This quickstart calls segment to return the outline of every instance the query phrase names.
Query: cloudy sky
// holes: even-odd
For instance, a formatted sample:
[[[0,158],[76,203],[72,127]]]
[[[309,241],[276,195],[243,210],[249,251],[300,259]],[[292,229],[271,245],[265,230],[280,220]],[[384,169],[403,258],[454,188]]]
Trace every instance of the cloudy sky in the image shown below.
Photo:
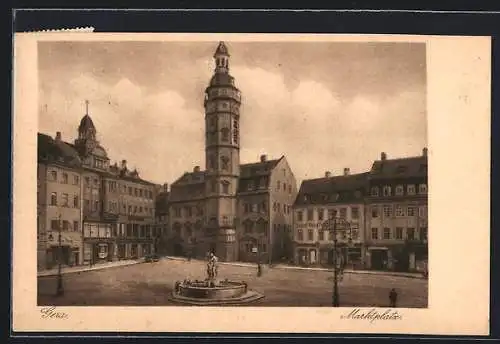
[[[367,171],[384,150],[390,158],[418,155],[427,144],[425,44],[416,43],[278,42],[227,42],[231,55],[230,70],[243,97],[241,115],[241,163],[254,162],[264,153],[270,158],[286,156],[298,180],[321,177],[326,170],[338,175],[346,166],[354,173]],[[77,126],[85,111],[85,99],[90,101],[89,112],[98,130],[98,138],[113,162],[127,159],[129,167],[136,167],[142,177],[157,183],[172,182],[195,165],[204,166],[204,122],[203,95],[213,70],[212,56],[218,42],[41,42],[38,51],[40,92],[39,97],[39,131],[53,136],[60,130],[64,140],[72,142],[77,137]]]

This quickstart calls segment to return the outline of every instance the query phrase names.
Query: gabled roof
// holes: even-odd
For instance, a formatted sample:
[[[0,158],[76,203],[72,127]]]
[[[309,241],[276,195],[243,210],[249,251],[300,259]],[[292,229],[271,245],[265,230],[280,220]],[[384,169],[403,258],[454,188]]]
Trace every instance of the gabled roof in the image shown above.
[[[427,164],[428,160],[426,156],[419,156],[415,157],[401,158],[396,159],[378,160],[373,163],[370,173],[370,180],[381,179],[395,179],[404,178],[427,177],[428,173]]]
[[[205,171],[200,171],[198,172],[187,172],[185,173],[171,185],[170,198],[169,196],[170,201],[179,201],[195,199],[202,197],[204,197],[205,185]]]
[[[366,190],[368,173],[360,173],[358,174],[354,174],[338,176],[304,180],[301,185],[294,205],[320,204],[341,203],[354,203],[362,201]]]
[[[270,181],[269,177],[273,170],[277,165],[284,157],[284,156],[278,159],[268,160],[252,163],[244,164],[240,165],[240,175],[238,187],[238,192],[258,191],[263,189],[267,189],[269,185]],[[250,188],[248,187],[253,186]]]

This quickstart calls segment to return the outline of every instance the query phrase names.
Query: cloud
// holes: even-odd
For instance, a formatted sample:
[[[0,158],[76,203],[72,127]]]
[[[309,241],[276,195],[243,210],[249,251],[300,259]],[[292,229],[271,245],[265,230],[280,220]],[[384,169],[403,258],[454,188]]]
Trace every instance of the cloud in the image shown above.
[[[383,150],[391,156],[403,156],[419,153],[426,141],[425,94],[422,90],[410,90],[382,97],[364,93],[357,94],[353,97],[341,97],[324,84],[314,79],[302,79],[292,86],[286,82],[285,76],[279,69],[231,65],[231,71],[242,94],[243,100],[241,115],[241,163],[257,161],[261,153],[275,159],[285,154],[298,180],[321,177],[326,169],[339,174],[344,167],[350,167],[353,173],[366,171]],[[176,71],[170,69],[165,83],[150,85],[139,84],[126,76],[111,83],[96,77],[90,72],[71,77],[64,82],[46,83],[40,93],[40,131],[54,135],[56,131],[62,131],[64,140],[71,141],[75,138],[78,124],[84,113],[84,99],[90,100],[90,113],[97,128],[99,138],[113,162],[126,158],[130,166],[138,169],[142,177],[158,183],[173,182],[184,172],[190,170],[196,165],[204,166],[204,115],[202,105],[203,93],[213,71],[213,66],[209,59],[198,59],[188,67]]]

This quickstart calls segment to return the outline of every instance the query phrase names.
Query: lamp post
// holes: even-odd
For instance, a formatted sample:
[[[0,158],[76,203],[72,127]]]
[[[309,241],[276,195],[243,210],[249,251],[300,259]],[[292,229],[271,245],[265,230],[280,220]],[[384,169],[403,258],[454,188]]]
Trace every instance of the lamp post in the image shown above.
[[[58,268],[57,281],[57,285],[56,296],[60,296],[64,295],[63,281],[62,278],[62,268],[61,264],[62,254],[62,236],[61,231],[62,227],[61,222],[61,215],[59,215],[58,224],[58,245],[59,243],[58,252]]]
[[[332,233],[333,239],[333,263],[334,267],[333,270],[334,274],[333,279],[334,286],[333,284],[332,307],[339,307],[338,277],[339,272],[339,268],[337,262],[337,246],[338,242],[337,235],[340,232],[348,232],[348,242],[351,243],[352,241],[352,236],[351,227],[349,222],[342,218],[337,218],[332,216],[327,220],[323,224],[323,229],[328,232]]]

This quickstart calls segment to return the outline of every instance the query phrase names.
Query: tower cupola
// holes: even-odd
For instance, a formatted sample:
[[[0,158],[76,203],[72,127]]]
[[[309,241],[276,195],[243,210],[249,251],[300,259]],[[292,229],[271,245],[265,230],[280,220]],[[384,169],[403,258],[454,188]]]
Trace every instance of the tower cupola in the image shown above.
[[[229,69],[229,58],[230,56],[227,47],[224,42],[221,41],[218,46],[214,54],[215,64],[215,73],[228,73]]]

